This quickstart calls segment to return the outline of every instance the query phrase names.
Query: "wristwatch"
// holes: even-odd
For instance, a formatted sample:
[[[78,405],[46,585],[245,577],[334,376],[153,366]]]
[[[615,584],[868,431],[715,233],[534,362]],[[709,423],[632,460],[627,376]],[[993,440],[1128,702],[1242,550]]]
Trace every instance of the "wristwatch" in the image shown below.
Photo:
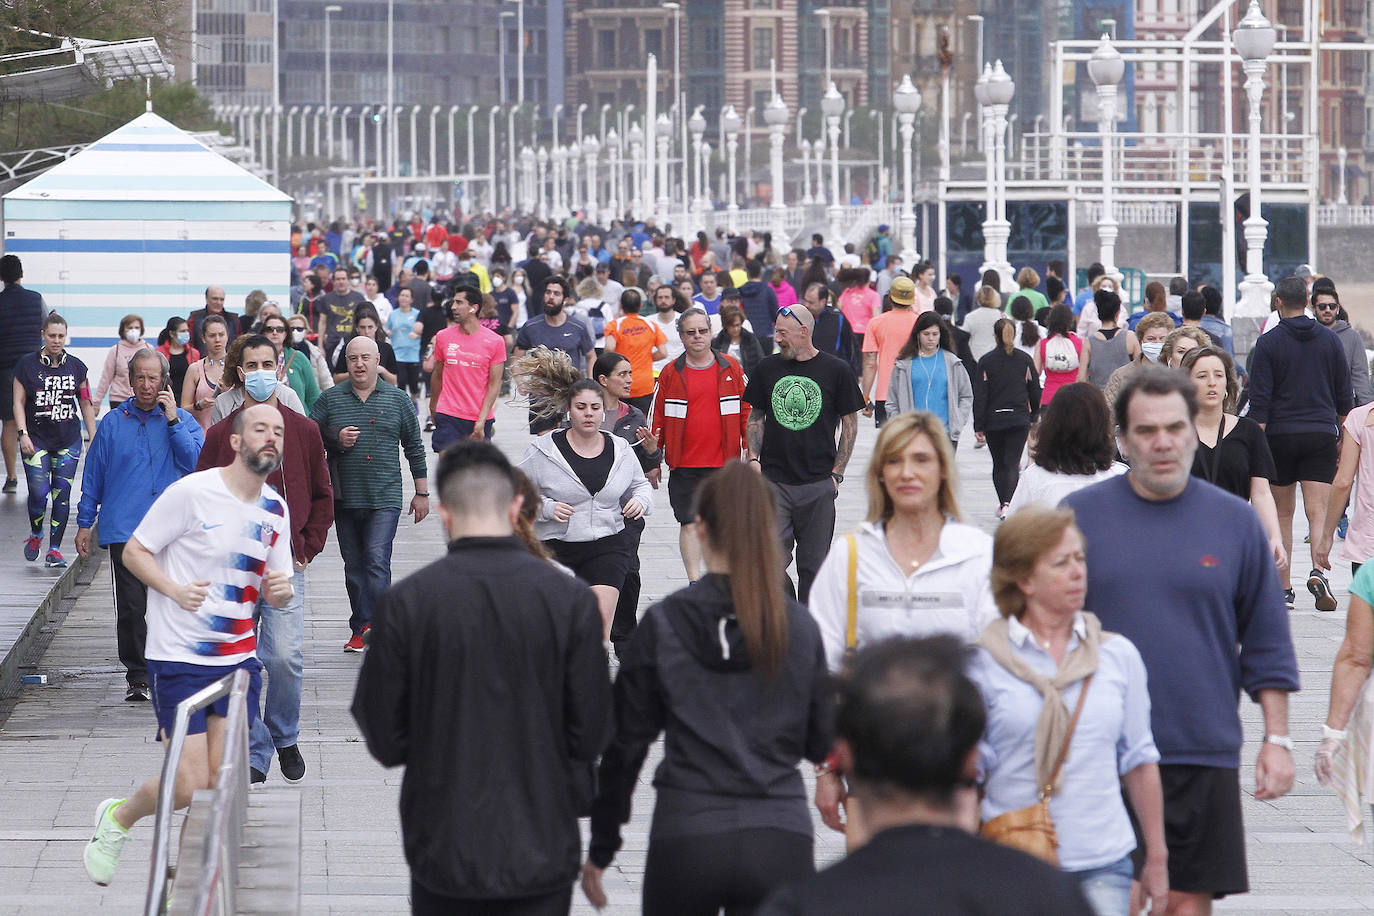
[[[23,429],[19,429],[17,432],[18,437],[21,438],[28,436],[27,430]]]
[[[1263,741],[1280,747],[1292,753],[1294,749],[1294,743],[1291,737],[1287,735],[1273,735],[1265,734]]]
[[[844,481],[844,475],[836,472],[831,472],[830,477],[838,484],[842,484]]]

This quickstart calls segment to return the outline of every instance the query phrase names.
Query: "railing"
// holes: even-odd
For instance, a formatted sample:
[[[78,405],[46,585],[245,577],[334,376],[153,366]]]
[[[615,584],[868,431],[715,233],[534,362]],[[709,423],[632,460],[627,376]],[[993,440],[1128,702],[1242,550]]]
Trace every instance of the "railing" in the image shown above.
[[[1171,202],[1149,201],[1114,201],[1113,212],[1119,226],[1173,226],[1177,224],[1178,212],[1178,204]],[[1095,224],[1100,221],[1103,207],[1100,202],[1086,201],[1079,204],[1079,218],[1081,222]]]
[[[1319,226],[1344,227],[1361,227],[1374,226],[1374,206],[1337,204],[1324,204],[1317,207],[1317,222]]]
[[[187,735],[190,716],[226,696],[230,698],[225,726],[222,757],[216,780],[205,842],[201,877],[194,896],[192,913],[236,913],[237,872],[248,793],[248,718],[246,700],[249,683],[249,673],[241,669],[179,702],[162,769],[155,820],[151,869],[145,905],[145,916],[158,916],[165,911],[171,824],[175,803],[176,778]]]
[[[1118,187],[1219,181],[1225,170],[1223,155],[1224,134],[1179,135],[1136,133],[1116,133],[1114,182]],[[1044,132],[1028,132],[1017,139],[1018,158],[1008,160],[1008,167],[1014,177],[1025,179],[1048,179],[1100,184],[1102,177],[1101,135],[1095,132],[1073,132],[1057,135]],[[1301,134],[1266,134],[1260,138],[1259,155],[1266,186],[1308,187],[1316,173],[1315,147]],[[1247,134],[1232,137],[1232,181],[1242,185],[1247,181],[1249,142]]]

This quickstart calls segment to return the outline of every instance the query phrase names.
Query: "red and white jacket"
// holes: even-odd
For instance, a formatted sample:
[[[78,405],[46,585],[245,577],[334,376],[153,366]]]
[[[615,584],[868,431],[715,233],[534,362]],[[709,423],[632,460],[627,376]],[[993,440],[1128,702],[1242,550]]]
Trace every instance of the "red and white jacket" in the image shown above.
[[[717,400],[706,404],[689,405],[686,379],[683,374],[686,367],[686,354],[681,355],[664,366],[660,371],[655,392],[650,427],[662,444],[669,468],[678,467],[683,449],[688,409],[709,410],[717,412],[720,419],[724,454],[727,461],[740,456],[747,447],[746,428],[750,407],[743,399],[745,376],[741,365],[733,357],[716,352],[715,356],[717,369]]]

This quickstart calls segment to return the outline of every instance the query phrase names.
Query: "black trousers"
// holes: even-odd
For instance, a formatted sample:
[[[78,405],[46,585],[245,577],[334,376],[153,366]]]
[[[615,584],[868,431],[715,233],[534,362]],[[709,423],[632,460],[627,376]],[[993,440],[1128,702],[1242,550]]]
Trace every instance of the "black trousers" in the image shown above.
[[[425,916],[566,916],[571,906],[572,884],[566,889],[549,894],[532,897],[501,899],[450,898],[429,891],[412,878],[411,889],[412,913]]]
[[[610,639],[619,658],[622,647],[632,636],[637,626],[637,612],[641,589],[639,546],[645,526],[644,518],[626,520],[625,525],[626,544],[630,554],[630,564],[620,591],[610,633]]]
[[[645,870],[642,903],[642,916],[715,916],[722,908],[726,916],[748,916],[776,887],[814,874],[813,837],[778,829],[748,829],[713,835],[650,839]]]
[[[121,562],[126,543],[113,543],[107,546],[110,553],[111,569],[116,615],[116,633],[119,659],[126,669],[127,684],[148,684],[145,654],[147,628],[146,619],[147,587]]]
[[[993,483],[999,503],[1005,504],[1010,502],[1019,481],[1019,461],[1028,437],[1029,427],[1016,429],[1011,429],[985,432],[985,438],[992,461],[992,473]]]

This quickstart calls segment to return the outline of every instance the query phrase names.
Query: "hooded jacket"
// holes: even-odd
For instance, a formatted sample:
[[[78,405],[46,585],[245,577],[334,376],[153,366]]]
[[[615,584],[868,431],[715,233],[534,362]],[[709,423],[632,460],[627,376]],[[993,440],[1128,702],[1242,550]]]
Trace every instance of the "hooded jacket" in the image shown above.
[[[974,393],[971,381],[962,361],[955,354],[943,349],[939,349],[945,361],[947,381],[947,406],[949,418],[948,433],[956,442],[973,413]],[[908,357],[894,362],[888,386],[887,406],[889,417],[915,410],[911,378],[912,358]]]
[[[820,633],[802,604],[787,600],[788,647],[776,680],[770,683],[755,671],[734,613],[729,577],[710,574],[649,608],[627,649],[614,688],[617,728],[615,740],[602,759],[598,775],[599,793],[592,809],[591,861],[604,868],[620,847],[620,825],[629,821],[631,798],[649,745],[665,731],[664,757],[652,780],[658,795],[651,833],[665,836],[699,835],[769,826],[813,836],[804,783],[796,765],[804,758],[819,764],[829,753],[833,739],[830,692]]]
[[[772,338],[774,323],[779,306],[777,296],[769,285],[759,280],[749,280],[739,290],[743,309],[756,336]]]
[[[1374,401],[1374,390],[1371,386],[1368,357],[1360,333],[1345,320],[1338,319],[1329,326],[1341,341],[1349,363],[1354,406],[1357,407]]]
[[[628,442],[619,436],[608,434],[610,444],[615,450],[614,461],[605,486],[597,494],[590,494],[556,445],[552,435],[539,436],[532,441],[518,466],[544,496],[534,523],[536,536],[541,540],[556,539],[575,543],[588,542],[617,534],[626,527],[622,509],[628,499],[637,498],[644,508],[644,518],[652,513],[654,492]],[[553,513],[555,504],[562,502],[573,507],[574,513],[567,522],[556,521]]]
[[[1282,319],[1273,330],[1260,336],[1254,345],[1251,373],[1249,418],[1265,426],[1267,434],[1326,433],[1339,436],[1338,419],[1345,416],[1353,405],[1350,367],[1345,350],[1337,334],[1308,316],[1296,316]]]

